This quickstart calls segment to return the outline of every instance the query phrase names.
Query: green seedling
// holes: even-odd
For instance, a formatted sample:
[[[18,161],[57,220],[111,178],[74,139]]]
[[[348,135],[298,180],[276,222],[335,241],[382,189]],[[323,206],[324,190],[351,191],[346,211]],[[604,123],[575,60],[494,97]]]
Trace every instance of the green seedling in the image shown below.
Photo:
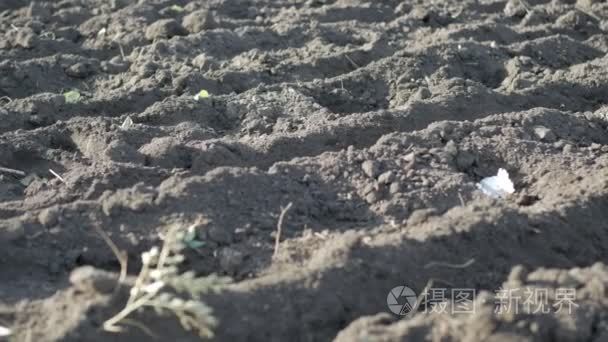
[[[72,90],[63,94],[65,99],[65,102],[71,104],[77,103],[80,101],[81,95],[77,90]]]
[[[175,12],[180,13],[184,12],[186,10],[181,6],[177,5],[173,5],[169,7],[171,8],[170,9]]]
[[[205,89],[201,90],[194,96],[195,101],[196,100],[205,99],[210,97],[210,95],[207,90],[203,90]]]
[[[205,245],[205,242],[198,240],[197,241],[197,236],[195,226],[193,225],[187,229],[182,242],[188,247],[192,249],[197,249]]]

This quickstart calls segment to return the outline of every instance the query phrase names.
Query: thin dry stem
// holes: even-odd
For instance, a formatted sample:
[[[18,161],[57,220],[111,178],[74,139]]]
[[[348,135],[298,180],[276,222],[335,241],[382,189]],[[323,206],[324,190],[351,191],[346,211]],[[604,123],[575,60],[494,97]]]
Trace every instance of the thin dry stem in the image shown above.
[[[62,176],[61,176],[53,170],[51,169],[49,169],[49,172],[55,176],[55,177],[61,181],[61,182],[66,183],[66,182],[63,178]]]
[[[5,173],[13,174],[16,175],[21,176],[25,176],[26,174],[25,172],[18,170],[4,167],[0,167],[0,172]]]
[[[127,275],[128,265],[128,257],[126,252],[119,249],[115,243],[111,239],[107,233],[98,226],[94,226],[94,228],[101,237],[110,248],[114,254],[118,261],[120,265],[120,273],[118,281],[114,290],[117,291],[122,283],[124,283]]]
[[[115,324],[123,320],[130,314],[146,304],[157,292],[150,292],[152,293],[147,293],[130,304],[127,304],[121,311],[111,318],[105,321],[103,325],[105,330],[113,332],[119,332],[123,330]]]
[[[475,258],[470,259],[464,263],[460,264],[453,264],[451,263],[434,261],[430,262],[423,267],[425,268],[429,268],[437,266],[445,267],[447,268],[462,269],[466,268],[470,266],[475,262]]]
[[[358,69],[361,68],[351,57],[346,54],[344,55],[347,60],[356,68],[354,69]]]
[[[136,279],[132,288],[137,289],[141,288],[148,277],[149,269],[149,264],[145,263],[144,263],[141,270]],[[130,305],[136,300],[136,296],[132,294],[131,293],[127,302],[126,307]]]
[[[284,208],[282,208],[280,216],[278,222],[277,227],[277,231],[273,256],[274,257],[278,254],[282,229],[284,218],[286,214],[292,206],[292,202],[291,202]]]
[[[466,205],[465,201],[461,193],[459,191],[458,196],[462,207],[465,207]]]
[[[417,312],[420,305],[425,295],[433,285],[434,281],[433,279],[429,279],[429,280],[425,286],[422,291],[418,296],[414,305],[411,311],[407,314],[407,318],[411,318]]]
[[[145,333],[156,340],[160,337],[156,334],[149,328],[142,323],[136,320],[128,318],[123,318],[121,322],[122,324],[127,325],[133,326],[140,329]]]

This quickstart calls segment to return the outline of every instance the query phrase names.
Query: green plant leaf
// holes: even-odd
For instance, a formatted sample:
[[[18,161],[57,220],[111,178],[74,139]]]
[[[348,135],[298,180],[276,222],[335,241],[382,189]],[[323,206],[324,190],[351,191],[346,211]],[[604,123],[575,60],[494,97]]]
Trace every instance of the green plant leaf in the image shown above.
[[[210,97],[210,95],[207,90],[203,90],[205,89],[201,90],[194,96],[194,99],[198,101],[198,100],[208,98]]]
[[[181,6],[177,5],[174,5],[170,6],[170,8],[173,12],[174,11],[178,13],[181,13],[185,11],[185,9]]]
[[[182,242],[188,247],[192,249],[196,249],[201,247],[205,245],[205,242],[197,240],[197,233],[195,227],[196,226],[189,226],[183,238]]]
[[[188,241],[184,241],[184,242],[188,248],[195,249],[197,249],[205,245],[206,243],[202,241],[196,240],[192,240]]]
[[[77,103],[80,101],[81,95],[77,90],[72,90],[63,94],[65,99],[65,102],[70,104]]]

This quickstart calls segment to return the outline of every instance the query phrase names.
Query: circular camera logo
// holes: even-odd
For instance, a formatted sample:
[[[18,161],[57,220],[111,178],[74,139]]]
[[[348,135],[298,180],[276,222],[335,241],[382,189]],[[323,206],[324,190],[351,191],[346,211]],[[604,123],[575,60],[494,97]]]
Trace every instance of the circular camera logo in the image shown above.
[[[406,286],[397,286],[391,290],[388,294],[387,299],[387,303],[389,310],[395,314],[399,315],[404,316],[411,312],[415,306],[417,299],[415,292],[410,288]]]

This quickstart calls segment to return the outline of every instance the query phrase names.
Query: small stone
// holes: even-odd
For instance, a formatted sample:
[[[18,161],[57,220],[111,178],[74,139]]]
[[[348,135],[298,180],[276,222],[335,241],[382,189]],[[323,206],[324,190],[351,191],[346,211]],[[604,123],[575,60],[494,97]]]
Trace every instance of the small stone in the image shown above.
[[[366,161],[362,163],[362,169],[365,174],[369,177],[375,179],[378,175],[380,172],[380,167],[378,162],[371,160],[366,160]]]
[[[551,129],[547,128],[543,126],[538,126],[534,128],[534,132],[537,137],[542,141],[551,143],[555,141],[557,138]]]
[[[389,188],[389,193],[394,195],[395,194],[399,193],[401,189],[401,187],[400,183],[396,182],[392,182]]]
[[[372,191],[366,195],[365,199],[368,204],[373,204],[377,202],[381,199],[381,195],[379,191]]]
[[[518,17],[522,18],[526,15],[527,11],[523,4],[518,0],[509,0],[506,4],[503,12],[506,16],[511,17]]]
[[[166,39],[171,38],[171,37],[185,34],[185,30],[176,20],[172,19],[162,19],[157,21],[152,24],[146,29],[145,36],[147,40]]]
[[[57,224],[57,223],[59,216],[59,211],[57,208],[54,207],[50,208],[46,208],[41,211],[38,216],[39,223],[46,227],[51,227]]]
[[[410,163],[410,162],[414,162],[416,158],[416,156],[415,152],[410,152],[402,158],[404,161]]]
[[[572,153],[573,147],[571,144],[567,144],[563,146],[562,151],[562,152],[567,154]]]
[[[458,152],[458,147],[456,143],[452,140],[449,140],[444,147],[444,151],[447,155],[452,156],[457,156]]]
[[[387,184],[391,183],[394,179],[395,177],[393,172],[392,171],[388,171],[383,173],[378,177],[378,182],[381,184]]]

